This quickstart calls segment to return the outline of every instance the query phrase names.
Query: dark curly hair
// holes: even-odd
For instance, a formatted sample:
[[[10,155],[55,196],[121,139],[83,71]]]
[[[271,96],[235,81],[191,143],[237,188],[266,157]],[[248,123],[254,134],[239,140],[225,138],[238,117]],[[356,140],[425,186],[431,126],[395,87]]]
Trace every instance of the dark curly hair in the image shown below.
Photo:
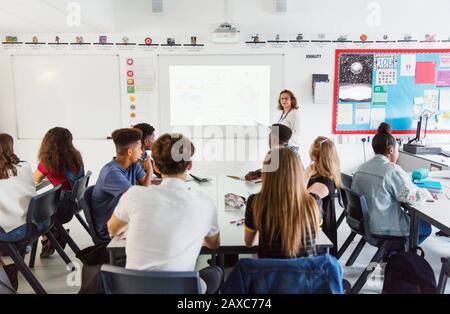
[[[60,127],[56,127],[49,130],[44,137],[39,151],[38,158],[40,162],[52,172],[59,173],[64,173],[68,171],[73,172],[78,172],[83,166],[83,161],[80,152],[74,147],[72,134],[68,129]]]
[[[140,144],[142,136],[142,132],[140,129],[130,128],[121,128],[123,129],[118,129],[113,132],[112,134],[112,138],[116,147],[116,152],[119,154],[123,153],[126,150],[139,141]]]
[[[195,151],[195,147],[189,139],[181,134],[167,134],[167,133],[160,136],[155,142],[152,147],[152,157],[156,165],[162,174],[169,175],[180,174],[185,172],[189,162]]]

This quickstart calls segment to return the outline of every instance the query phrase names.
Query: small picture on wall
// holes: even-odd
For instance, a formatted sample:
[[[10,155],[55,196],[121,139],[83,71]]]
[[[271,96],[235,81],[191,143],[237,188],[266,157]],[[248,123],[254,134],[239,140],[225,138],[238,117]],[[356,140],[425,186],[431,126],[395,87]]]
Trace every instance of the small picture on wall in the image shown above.
[[[372,98],[373,65],[374,56],[371,54],[361,53],[363,54],[344,54],[340,56],[339,61],[339,102],[371,102]]]

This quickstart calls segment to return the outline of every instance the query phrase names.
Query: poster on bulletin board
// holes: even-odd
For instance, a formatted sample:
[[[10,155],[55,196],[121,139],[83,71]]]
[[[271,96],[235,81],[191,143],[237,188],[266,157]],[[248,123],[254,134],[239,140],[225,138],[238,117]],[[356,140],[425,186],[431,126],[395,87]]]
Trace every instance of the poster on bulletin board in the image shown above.
[[[427,132],[432,133],[450,133],[450,49],[366,49],[362,50],[347,49],[335,51],[335,74],[333,108],[333,134],[370,134],[375,133],[380,123],[384,121],[390,123],[394,134],[414,134],[420,116],[425,113],[431,116],[428,123]]]

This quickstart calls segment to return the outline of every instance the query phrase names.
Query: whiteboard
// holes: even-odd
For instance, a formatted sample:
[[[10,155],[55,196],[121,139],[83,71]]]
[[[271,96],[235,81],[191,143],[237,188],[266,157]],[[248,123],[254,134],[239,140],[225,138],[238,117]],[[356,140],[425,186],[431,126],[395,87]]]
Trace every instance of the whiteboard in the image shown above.
[[[15,102],[17,117],[18,137],[22,139],[41,139],[49,129],[58,126],[68,128],[76,139],[104,139],[121,125],[121,103],[119,69],[119,57],[115,55],[13,55],[11,59],[14,80]]]
[[[278,119],[279,115],[278,107],[278,94],[284,87],[284,55],[279,53],[259,53],[257,54],[204,54],[194,55],[162,54],[158,55],[159,92],[161,129],[166,132],[177,129],[188,131],[196,137],[195,130],[199,130],[199,126],[204,130],[209,129],[218,129],[225,139],[228,127],[242,127],[246,129],[269,125]],[[241,100],[228,104],[230,108],[224,111],[225,102],[231,99],[233,95],[240,95]],[[251,82],[242,83],[245,75],[250,75]],[[235,81],[228,79],[228,75],[235,75]],[[201,137],[205,138],[209,136],[205,130]],[[179,106],[186,106],[185,110],[180,110]],[[259,77],[255,78],[254,73],[259,73]],[[245,133],[245,136],[254,137]],[[229,84],[229,89],[224,85]],[[210,102],[209,108],[205,107]],[[241,133],[236,136],[241,138]],[[248,114],[250,109],[252,115]],[[208,77],[208,82],[204,79]]]

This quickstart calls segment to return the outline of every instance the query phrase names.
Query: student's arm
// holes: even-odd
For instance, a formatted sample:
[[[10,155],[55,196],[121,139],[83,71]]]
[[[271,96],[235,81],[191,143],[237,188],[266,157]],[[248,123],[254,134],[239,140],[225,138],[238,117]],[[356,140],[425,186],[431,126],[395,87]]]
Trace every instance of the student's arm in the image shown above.
[[[207,234],[204,238],[204,241],[203,246],[204,246],[210,249],[215,249],[219,248],[220,244],[220,237],[218,219],[218,212],[216,207],[213,202],[209,199],[209,205],[211,212],[209,224],[209,230]]]
[[[251,247],[255,245],[255,241],[257,233],[254,222],[253,209],[253,202],[255,195],[252,195],[248,198],[245,212],[244,231],[244,240],[245,244],[247,247]]]
[[[317,195],[322,199],[326,197],[330,194],[330,192],[328,188],[325,184],[318,182],[317,182],[313,184],[308,188],[308,192],[313,193]]]
[[[142,162],[143,171],[142,172],[137,178],[138,183],[143,186],[150,186],[151,184],[151,179],[153,174],[153,170],[152,166],[150,162],[150,158],[147,158],[146,160]]]
[[[111,239],[115,237],[116,235],[120,233],[120,232],[127,224],[128,223],[118,218],[114,212],[107,224],[109,235]]]
[[[253,230],[248,228],[249,227],[244,226],[245,229],[244,234],[244,241],[246,246],[248,247],[252,247],[256,245],[255,241],[257,238],[257,232]]]
[[[132,189],[124,193],[120,199],[112,215],[107,224],[109,235],[111,239],[115,236],[121,232],[128,223],[130,215],[130,208],[132,208],[132,201],[135,196],[133,198],[133,191]]]
[[[34,180],[36,184],[41,182],[46,176],[47,175],[45,175],[38,170],[36,170],[33,175],[34,179]]]
[[[218,249],[220,245],[220,233],[217,233],[217,234],[210,236],[205,237],[204,240],[204,246],[210,249]]]
[[[400,202],[411,204],[419,203],[426,200],[433,199],[431,195],[428,190],[419,188],[411,181],[410,177],[400,166],[396,165],[392,165],[395,169],[387,179],[387,183],[396,199]]]

